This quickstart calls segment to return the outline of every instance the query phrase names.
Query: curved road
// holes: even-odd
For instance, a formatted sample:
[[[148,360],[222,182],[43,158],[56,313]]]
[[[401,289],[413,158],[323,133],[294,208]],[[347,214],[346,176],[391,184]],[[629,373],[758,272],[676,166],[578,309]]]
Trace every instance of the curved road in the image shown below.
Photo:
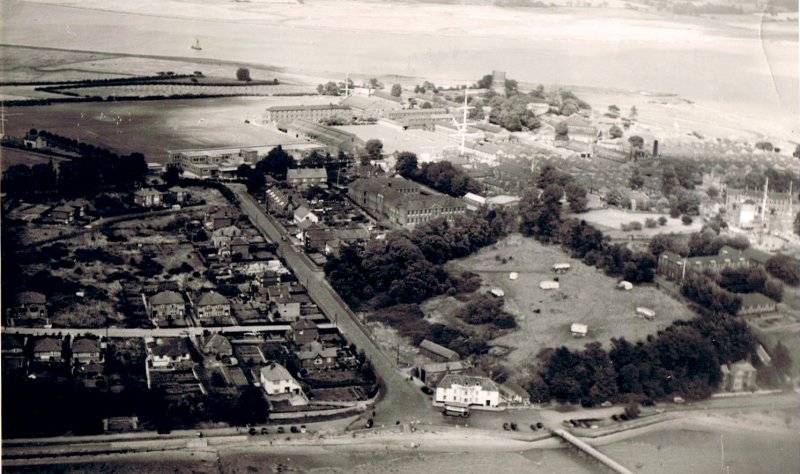
[[[367,334],[356,316],[326,281],[322,272],[305,254],[290,244],[290,237],[283,227],[268,214],[246,190],[244,185],[232,183],[226,185],[235,195],[243,212],[247,214],[254,226],[267,238],[278,245],[277,254],[283,258],[301,283],[305,285],[311,298],[331,321],[335,322],[341,331],[360,349],[364,351],[371,361],[375,370],[383,381],[385,388],[384,396],[376,413],[376,424],[387,424],[425,419],[435,413],[428,401],[418,389],[409,383],[390,358],[380,350]]]

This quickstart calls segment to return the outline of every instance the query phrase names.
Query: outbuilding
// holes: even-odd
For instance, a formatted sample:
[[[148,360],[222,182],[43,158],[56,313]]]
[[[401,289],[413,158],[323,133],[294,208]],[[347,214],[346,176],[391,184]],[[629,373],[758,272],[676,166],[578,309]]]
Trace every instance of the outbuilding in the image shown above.
[[[498,297],[504,297],[504,291],[501,289],[497,288],[493,288],[490,292],[493,296]]]
[[[510,280],[516,280],[519,278],[519,274],[516,272],[511,272],[509,275]]]
[[[552,266],[553,270],[559,273],[564,273],[568,271],[571,267],[572,266],[568,263],[557,263]]]
[[[633,289],[633,285],[631,282],[625,281],[621,281],[617,284],[617,288],[625,291],[629,291]]]
[[[648,320],[651,320],[655,318],[656,314],[654,310],[644,307],[637,307],[636,310],[637,315],[643,317]]]

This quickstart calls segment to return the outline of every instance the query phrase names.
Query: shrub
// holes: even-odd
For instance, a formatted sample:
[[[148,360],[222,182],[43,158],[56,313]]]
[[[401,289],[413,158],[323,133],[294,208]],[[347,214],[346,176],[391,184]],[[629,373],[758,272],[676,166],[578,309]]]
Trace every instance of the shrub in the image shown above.
[[[676,219],[680,217],[680,211],[676,208],[671,208],[669,212],[669,214],[671,218]]]
[[[664,216],[660,216],[658,219],[658,224],[661,226],[665,226],[667,223],[667,218]]]
[[[647,218],[645,221],[645,227],[650,228],[656,228],[658,225],[658,221],[655,219],[651,218]]]
[[[691,225],[693,221],[692,217],[685,215],[683,216],[682,216],[681,220],[684,225]]]

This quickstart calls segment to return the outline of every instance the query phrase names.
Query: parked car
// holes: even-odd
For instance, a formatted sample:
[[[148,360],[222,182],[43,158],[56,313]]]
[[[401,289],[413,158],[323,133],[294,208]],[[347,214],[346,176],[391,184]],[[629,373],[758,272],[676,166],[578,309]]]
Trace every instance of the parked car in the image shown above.
[[[518,426],[517,423],[513,422],[511,422],[510,425],[511,430],[516,431],[518,430]]]
[[[422,386],[421,389],[422,392],[427,395],[432,395],[434,394],[434,390],[427,386]]]
[[[291,426],[290,431],[293,433],[299,433],[300,431],[298,427],[296,426]]]
[[[282,434],[285,433],[285,430],[283,426],[279,426],[281,427],[278,427],[277,432],[278,434]]]
[[[374,422],[372,418],[369,418],[366,423],[366,428],[372,428],[374,424]]]
[[[676,404],[683,404],[685,403],[685,399],[681,398],[683,397],[676,396],[675,398],[674,396],[673,402]]]
[[[503,429],[505,430],[509,430],[510,428],[510,427],[509,423],[505,422],[507,423],[503,423]]]
[[[300,431],[301,433],[305,433],[307,432],[307,428],[306,425],[301,425],[300,427]]]
[[[544,427],[543,423],[538,421],[536,425],[538,429],[543,429]]]
[[[256,435],[258,433],[255,427],[251,427],[248,431],[249,435]]]
[[[262,427],[260,433],[263,435],[269,434],[268,428],[266,427]]]

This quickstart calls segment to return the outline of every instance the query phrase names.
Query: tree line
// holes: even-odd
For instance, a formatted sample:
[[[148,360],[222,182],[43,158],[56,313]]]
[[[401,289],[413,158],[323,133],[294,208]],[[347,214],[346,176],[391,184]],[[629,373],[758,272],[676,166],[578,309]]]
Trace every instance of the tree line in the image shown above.
[[[50,146],[77,153],[79,157],[60,163],[57,171],[52,161],[46,164],[37,164],[30,167],[24,164],[13,165],[3,173],[2,184],[4,191],[11,197],[19,198],[92,196],[103,190],[129,190],[144,182],[147,172],[147,165],[143,154],[135,152],[129,155],[119,155],[110,150],[44,131],[40,131],[38,135],[46,139]],[[30,130],[31,134],[36,135],[37,130]]]
[[[405,178],[415,181],[449,195],[456,197],[461,197],[469,192],[477,194],[482,193],[483,189],[480,183],[469,176],[461,169],[456,167],[449,161],[427,162],[419,166],[418,159],[414,153],[408,152],[401,152],[397,158],[395,169],[399,174]]]

